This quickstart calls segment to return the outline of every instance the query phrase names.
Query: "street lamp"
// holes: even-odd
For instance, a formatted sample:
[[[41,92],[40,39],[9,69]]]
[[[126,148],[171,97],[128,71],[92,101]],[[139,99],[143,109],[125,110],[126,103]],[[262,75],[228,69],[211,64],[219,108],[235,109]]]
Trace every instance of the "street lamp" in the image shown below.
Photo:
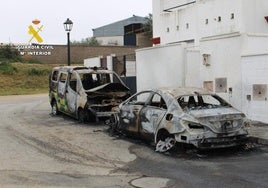
[[[72,29],[73,23],[68,17],[67,20],[62,24],[64,24],[64,28],[67,33],[67,43],[68,49],[67,47],[68,62],[68,66],[70,66],[70,32]]]

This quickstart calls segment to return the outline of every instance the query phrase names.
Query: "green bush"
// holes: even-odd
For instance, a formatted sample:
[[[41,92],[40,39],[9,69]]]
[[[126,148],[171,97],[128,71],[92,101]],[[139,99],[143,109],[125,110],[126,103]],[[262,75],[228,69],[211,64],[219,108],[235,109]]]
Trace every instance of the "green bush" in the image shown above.
[[[0,61],[0,73],[2,74],[13,75],[14,73],[18,72],[18,69],[11,64],[11,63],[3,61]]]
[[[5,45],[7,46],[1,46],[0,49],[0,59],[12,62],[16,62],[21,61],[21,57],[16,49],[11,47],[10,45]]]
[[[49,70],[43,69],[30,68],[27,70],[27,74],[30,75],[45,75],[49,73]]]

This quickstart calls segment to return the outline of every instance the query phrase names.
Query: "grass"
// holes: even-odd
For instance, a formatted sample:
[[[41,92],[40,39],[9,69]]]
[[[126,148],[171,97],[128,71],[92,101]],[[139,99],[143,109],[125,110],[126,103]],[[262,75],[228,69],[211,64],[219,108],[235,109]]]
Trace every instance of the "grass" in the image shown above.
[[[52,68],[59,65],[44,64],[12,63],[7,63],[3,64],[2,62],[2,66],[0,63],[0,95],[13,95],[30,94],[47,93],[48,91],[48,78]]]

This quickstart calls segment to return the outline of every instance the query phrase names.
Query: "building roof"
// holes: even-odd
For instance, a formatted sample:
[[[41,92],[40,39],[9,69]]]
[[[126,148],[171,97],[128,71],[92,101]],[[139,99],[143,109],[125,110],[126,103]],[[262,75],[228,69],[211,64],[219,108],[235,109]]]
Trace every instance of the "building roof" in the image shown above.
[[[123,36],[124,34],[124,27],[131,24],[141,23],[142,24],[146,22],[146,21],[145,17],[142,17],[134,15],[132,17],[119,21],[97,28],[91,30],[93,30],[93,37],[97,37],[116,36]]]

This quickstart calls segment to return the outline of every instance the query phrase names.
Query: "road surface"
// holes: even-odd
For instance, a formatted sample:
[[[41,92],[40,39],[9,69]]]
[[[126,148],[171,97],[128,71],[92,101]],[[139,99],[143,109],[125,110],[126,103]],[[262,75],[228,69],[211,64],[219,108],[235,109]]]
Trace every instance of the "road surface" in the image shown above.
[[[181,188],[200,187],[242,187],[246,188],[257,187],[268,187],[268,150],[265,146],[249,144],[247,148],[200,152],[193,150],[179,151],[163,154],[155,152],[153,147],[138,141],[116,136],[112,137],[108,134],[107,128],[103,123],[80,124],[75,120],[63,115],[51,116],[48,101],[48,94],[40,95],[12,96],[0,96],[0,103],[0,187],[157,187],[177,187]]]

